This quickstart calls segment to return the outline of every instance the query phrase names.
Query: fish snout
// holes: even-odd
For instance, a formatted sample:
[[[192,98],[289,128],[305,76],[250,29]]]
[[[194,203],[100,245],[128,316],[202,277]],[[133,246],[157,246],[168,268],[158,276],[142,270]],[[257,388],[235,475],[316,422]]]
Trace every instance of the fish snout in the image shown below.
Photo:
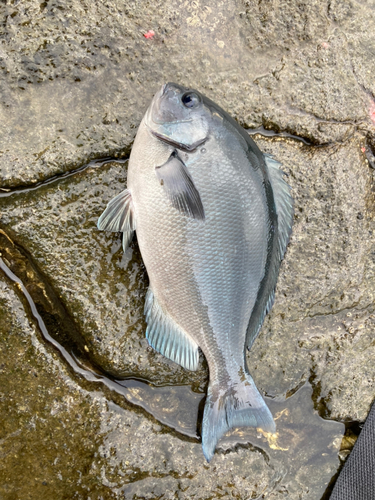
[[[153,122],[159,124],[163,124],[177,122],[184,118],[180,99],[185,90],[185,88],[177,84],[169,82],[164,84],[160,89],[160,91],[156,94],[152,104],[152,111],[151,113]]]

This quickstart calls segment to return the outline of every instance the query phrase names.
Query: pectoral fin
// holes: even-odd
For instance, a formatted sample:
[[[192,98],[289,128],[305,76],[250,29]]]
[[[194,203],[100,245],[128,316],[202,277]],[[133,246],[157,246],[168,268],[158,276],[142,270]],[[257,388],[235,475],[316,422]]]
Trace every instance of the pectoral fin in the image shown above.
[[[155,169],[157,177],[167,196],[173,207],[188,216],[203,221],[205,217],[204,210],[200,195],[194,184],[186,166],[179,157],[175,150],[166,163],[160,166]]]
[[[135,228],[134,208],[133,206],[131,193],[126,189],[109,202],[105,210],[100,217],[97,224],[98,229],[115,232],[123,232],[123,249],[126,250],[133,236]]]

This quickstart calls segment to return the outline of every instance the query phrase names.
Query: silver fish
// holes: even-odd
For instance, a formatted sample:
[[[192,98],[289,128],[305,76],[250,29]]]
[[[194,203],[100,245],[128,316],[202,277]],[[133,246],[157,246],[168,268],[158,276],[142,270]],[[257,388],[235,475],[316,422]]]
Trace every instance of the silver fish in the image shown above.
[[[274,420],[248,371],[245,358],[245,348],[250,349],[259,332],[265,316],[272,307],[279,268],[290,237],[293,214],[293,201],[278,162],[261,152],[249,135],[222,109],[200,93],[169,82],[157,92],[139,127],[129,161],[127,188],[110,202],[98,222],[98,229],[122,232],[125,251],[135,230],[150,282],[145,304],[146,338],[155,350],[189,370],[197,370],[200,347],[207,360],[210,377],[202,425],[202,444],[205,457],[209,462],[221,436],[231,428],[247,426],[258,427],[268,432],[275,432]]]

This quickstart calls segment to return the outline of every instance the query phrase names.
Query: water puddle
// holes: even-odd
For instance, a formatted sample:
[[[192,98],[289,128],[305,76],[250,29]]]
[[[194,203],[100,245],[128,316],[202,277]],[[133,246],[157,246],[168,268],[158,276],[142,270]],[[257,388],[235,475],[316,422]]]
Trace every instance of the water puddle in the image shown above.
[[[195,393],[187,386],[168,386],[158,387],[136,379],[113,380],[108,377],[84,368],[80,360],[55,340],[49,333],[42,318],[39,313],[31,296],[22,282],[8,267],[0,257],[0,268],[19,288],[27,299],[33,315],[37,321],[44,339],[55,347],[74,371],[88,381],[104,384],[109,389],[123,396],[131,403],[144,409],[162,423],[189,437],[198,438],[197,429],[198,407],[204,395]]]
[[[262,126],[255,129],[246,129],[247,133],[251,136],[260,135],[268,138],[279,137],[277,138],[292,139],[304,143],[305,145],[317,147],[310,141],[302,137],[286,132],[276,132],[272,130],[266,129]]]
[[[0,188],[0,198],[6,198],[11,196],[17,193],[25,193],[34,191],[40,188],[40,187],[52,184],[57,181],[61,181],[62,180],[83,172],[90,168],[99,168],[106,164],[111,162],[115,162],[121,164],[125,163],[129,158],[124,158],[122,159],[110,157],[105,158],[100,158],[92,161],[68,172],[61,174],[55,175],[44,180],[31,185],[23,186],[19,186],[15,188]]]
[[[339,453],[345,428],[343,423],[322,419],[314,409],[312,398],[313,389],[308,382],[289,398],[284,396],[275,399],[265,398],[275,420],[277,429],[275,434],[266,433],[261,430],[248,428],[237,429],[232,433],[223,437],[219,444],[222,451],[233,449],[239,446],[249,443],[257,449],[263,450],[267,455],[269,462],[273,464],[278,481],[282,480],[284,484],[292,484],[295,479],[301,484],[306,486],[306,498],[321,499],[331,478],[336,472],[340,465]],[[309,476],[320,475],[320,481],[314,481],[314,491],[309,491],[311,482]],[[294,491],[288,491],[290,495]]]
[[[339,454],[345,427],[342,423],[322,419],[313,407],[312,394],[313,390],[310,384],[306,383],[289,398],[285,395],[277,398],[265,398],[276,422],[277,430],[275,434],[266,433],[259,429],[249,428],[236,429],[223,437],[218,444],[218,453],[227,453],[240,446],[249,447],[263,454],[266,460],[274,470],[274,479],[269,487],[273,490],[279,482],[288,483],[288,479],[299,477],[298,482],[309,484],[308,475],[322,474],[320,482],[314,481],[315,489],[308,498],[317,499],[321,498],[332,476],[334,476],[340,464]],[[17,285],[24,295],[38,324],[44,339],[55,347],[74,371],[88,381],[101,384],[124,397],[129,402],[145,410],[161,423],[190,438],[198,438],[197,425],[201,405],[206,395],[193,392],[189,386],[165,386],[159,387],[137,379],[114,380],[86,368],[77,357],[62,346],[50,335],[41,316],[38,312],[32,298],[23,283],[7,266],[0,257],[0,269]],[[316,490],[316,484],[321,484],[320,488]]]
[[[336,473],[340,465],[339,453],[343,446],[344,424],[322,419],[314,408],[312,397],[313,389],[308,382],[292,394],[288,393],[276,398],[265,398],[276,422],[277,430],[276,434],[268,434],[253,428],[236,429],[222,438],[218,446],[218,454],[226,454],[239,447],[246,447],[261,453],[274,472],[274,478],[267,491],[273,491],[278,483],[306,485],[306,499],[321,499],[330,480]],[[44,339],[57,349],[74,372],[89,382],[101,385],[125,398],[128,402],[146,411],[162,424],[189,438],[199,439],[198,425],[205,395],[201,390],[195,392],[190,385],[165,385],[159,386],[138,378],[130,377],[121,380],[103,373],[77,353],[73,348],[69,349],[69,342],[63,345],[54,338],[48,330],[48,326],[38,311],[35,302],[24,284],[9,268],[4,260],[0,258],[0,268],[18,287],[24,295],[37,322]],[[0,197],[8,197],[16,193],[33,191],[43,186],[65,179],[92,167],[97,168],[109,162],[124,163],[128,160],[106,158],[91,162],[80,168],[62,175],[52,177],[35,185],[1,192]],[[276,133],[262,128],[252,130],[248,130],[248,134],[295,139],[311,146],[309,142],[302,138],[285,133]],[[292,488],[284,493],[293,495]]]

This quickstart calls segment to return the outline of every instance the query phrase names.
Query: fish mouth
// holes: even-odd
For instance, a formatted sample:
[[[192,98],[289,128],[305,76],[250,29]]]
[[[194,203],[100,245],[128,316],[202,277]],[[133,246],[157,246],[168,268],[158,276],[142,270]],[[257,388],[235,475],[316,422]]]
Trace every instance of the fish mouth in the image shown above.
[[[175,141],[169,138],[150,129],[151,133],[158,139],[165,143],[183,151],[189,153],[194,152],[208,140],[208,137],[206,137],[189,145],[187,145],[177,141]]]

